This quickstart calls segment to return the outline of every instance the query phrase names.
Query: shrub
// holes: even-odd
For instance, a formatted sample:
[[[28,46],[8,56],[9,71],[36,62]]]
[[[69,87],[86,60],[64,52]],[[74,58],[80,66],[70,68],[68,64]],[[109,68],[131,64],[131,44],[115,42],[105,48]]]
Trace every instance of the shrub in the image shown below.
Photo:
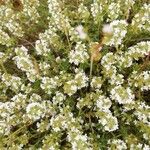
[[[150,4],[145,0],[119,0],[117,1],[111,0],[44,0],[0,0],[0,79],[1,83],[0,88],[0,150],[18,150],[22,149],[55,150],[63,149],[84,150],[123,150],[127,149],[134,150],[150,150],[150,108],[149,103],[150,93],[150,43],[149,39],[150,33]]]

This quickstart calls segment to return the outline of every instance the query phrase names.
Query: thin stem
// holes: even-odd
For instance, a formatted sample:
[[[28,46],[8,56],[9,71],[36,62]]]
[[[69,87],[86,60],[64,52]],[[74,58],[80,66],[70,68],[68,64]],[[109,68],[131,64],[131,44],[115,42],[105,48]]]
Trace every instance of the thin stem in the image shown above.
[[[92,126],[92,123],[90,115],[89,117],[90,127],[93,134],[94,134],[94,130]]]
[[[30,45],[35,49],[36,49],[34,45],[32,43],[25,39],[19,38],[19,39],[24,41],[28,43]]]
[[[117,44],[116,49],[118,53],[119,51],[118,45]]]
[[[91,56],[90,65],[90,82],[92,78],[92,76],[93,64],[93,56]]]
[[[6,69],[2,61],[0,61],[0,66],[1,64],[2,69],[6,75],[7,74],[8,74]]]
[[[7,100],[7,96],[0,96],[0,99],[3,100]]]
[[[63,21],[63,25],[65,33],[69,47],[69,48],[71,52],[71,47],[68,35],[66,26],[64,22]]]
[[[65,26],[65,32],[67,40],[69,47],[69,48],[71,52],[71,47],[69,39],[66,28]]]

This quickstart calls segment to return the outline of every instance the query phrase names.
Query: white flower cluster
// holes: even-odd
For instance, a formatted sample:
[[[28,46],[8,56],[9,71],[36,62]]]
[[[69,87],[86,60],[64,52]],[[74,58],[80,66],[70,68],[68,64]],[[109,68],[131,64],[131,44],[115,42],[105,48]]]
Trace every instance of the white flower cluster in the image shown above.
[[[13,112],[14,103],[12,102],[0,102],[1,106],[0,104],[0,113],[1,111],[0,116],[2,119],[3,120],[4,118],[4,120],[10,116]]]
[[[51,118],[50,123],[51,126],[54,131],[57,132],[61,131],[61,129],[66,130],[66,129],[68,130],[72,128],[72,126],[75,122],[75,118],[73,117],[73,113],[68,111],[70,110],[70,107],[69,106],[65,106],[67,107],[63,107],[63,110],[61,107],[60,111],[61,112]]]
[[[33,122],[40,119],[40,118],[47,117],[51,116],[55,114],[55,110],[53,109],[52,104],[50,101],[46,100],[41,101],[38,99],[40,101],[31,102],[28,104],[27,105],[26,110],[26,114],[24,116],[32,120]],[[30,99],[32,98],[33,100],[33,94],[32,97]],[[38,95],[37,99],[39,97]]]
[[[120,85],[119,85],[115,87],[111,90],[111,99],[114,100],[120,104],[129,104],[133,102],[131,101],[133,101],[135,97],[132,90],[128,87],[126,88]]]
[[[103,125],[105,131],[109,131],[110,132],[114,131],[118,129],[118,121],[116,117],[112,115],[111,111],[108,109],[111,107],[112,103],[110,99],[105,96],[101,95],[100,95],[97,100],[96,102],[97,110],[96,114],[99,119],[98,122]]]
[[[17,56],[13,57],[13,59],[15,62],[18,68],[25,72],[26,72],[26,73],[28,80],[31,80],[29,81],[34,82],[36,79],[37,77],[38,79],[39,75],[37,68],[36,70],[33,62],[32,59],[27,52],[28,52],[28,49],[23,46],[21,47],[19,47],[15,48],[15,52]]]
[[[27,24],[32,22],[33,21],[36,23],[38,23],[39,13],[38,12],[38,8],[40,5],[40,1],[38,0],[31,0],[33,1],[29,0],[25,0],[27,1],[21,0],[22,2],[23,8],[23,12],[22,10],[23,15],[27,18],[27,23],[26,21]]]
[[[149,17],[150,11],[150,4],[146,4],[146,2],[143,7],[141,9],[134,17],[132,21],[132,24],[133,28],[137,29],[135,28],[137,28],[142,31],[143,30],[150,31],[150,25],[149,27],[150,23]]]
[[[11,34],[20,38],[21,37],[23,37],[24,33],[24,25],[23,27],[20,21],[23,17],[25,21],[26,26],[27,25],[33,21],[38,22],[39,15],[38,12],[37,8],[39,7],[39,1],[37,0],[32,1],[28,0],[24,1],[22,0],[19,2],[15,2],[7,1],[3,3],[5,3],[8,5],[2,5],[0,8],[0,14],[4,14],[0,18],[1,21],[0,30],[2,26],[3,28],[3,29],[1,32],[3,39],[5,36],[5,41],[8,40],[6,44],[6,41],[5,44],[9,46],[12,44],[12,40],[6,32],[4,31],[2,31],[8,29]],[[18,5],[12,5],[12,3],[18,3]],[[14,10],[13,8],[14,6]]]
[[[112,54],[114,53],[110,52],[108,53],[104,56],[103,57],[101,61],[101,65],[103,66],[103,73],[108,79],[109,77],[109,83],[112,85],[120,85],[124,83],[124,76],[122,74],[118,73],[117,74],[117,69],[115,65],[117,64],[119,58],[117,54]]]
[[[64,85],[63,90],[64,88],[64,93],[68,94],[70,96],[76,93],[76,91],[84,87],[87,87],[88,85],[88,80],[89,80],[85,73],[83,71],[77,70],[76,69],[76,74],[73,80],[67,81]]]
[[[24,34],[23,30],[19,23],[14,21],[14,19],[13,21],[11,17],[11,21],[10,19],[6,24],[6,26],[13,35],[18,37],[22,37]],[[13,15],[12,17],[14,17]],[[13,12],[12,11],[12,13],[13,13]]]
[[[77,27],[74,28],[72,27],[69,29],[70,41],[74,41],[78,42],[80,40],[78,39],[82,39],[79,37],[79,32],[77,31]]]
[[[58,91],[57,91],[55,96],[54,96],[52,100],[54,105],[62,105],[63,104],[65,99],[66,99],[66,96],[62,93]]]
[[[48,0],[48,4],[49,12],[52,16],[51,19],[55,25],[58,29],[64,31],[65,34],[71,27],[69,22],[69,18],[65,15],[64,14],[63,10],[61,6],[63,6],[60,4],[64,4],[59,0]]]
[[[98,77],[94,76],[91,81],[91,87],[93,88],[100,89],[102,85],[103,81],[102,82],[102,77]]]
[[[87,135],[83,135],[80,130],[76,129],[77,128],[72,128],[68,133],[67,137],[69,142],[72,144],[72,150],[84,150],[82,149],[87,150],[92,150],[89,146],[87,141],[88,139]]]
[[[33,93],[30,97],[29,101],[32,102],[41,102],[42,99],[41,96],[35,93]]]
[[[127,145],[123,140],[119,139],[111,139],[113,140],[109,140],[108,143],[110,146],[109,145],[108,150],[113,150],[115,148],[117,150],[126,150],[127,149]]]
[[[28,104],[26,108],[26,112],[28,117],[31,119],[36,120],[41,119],[39,118],[45,116],[44,111],[45,113],[45,107],[42,107],[44,106],[40,103],[36,102],[31,102],[33,103]]]
[[[56,76],[52,78],[46,77],[42,77],[41,81],[42,79],[40,87],[48,94],[52,94],[53,90],[54,90],[58,87],[62,85],[61,84],[58,76]]]
[[[19,91],[22,84],[23,84],[20,77],[14,76],[9,74],[5,74],[5,72],[2,76],[2,80],[5,84],[8,88],[9,87],[14,91]]]
[[[111,79],[109,81],[110,84],[113,85],[120,85],[124,83],[124,76],[121,74],[113,74],[111,77]]]
[[[64,93],[66,93],[70,96],[77,92],[77,88],[78,90],[76,83],[75,84],[74,80],[69,80],[71,81],[67,81],[64,86],[63,89],[64,87]]]
[[[132,86],[140,88],[142,91],[146,90],[146,91],[150,90],[150,71],[144,71],[141,73],[139,75],[137,71],[134,71],[131,75],[131,77],[129,79],[129,84]]]
[[[149,150],[150,148],[150,146],[146,144],[139,143],[137,144],[131,144],[130,146],[130,150],[135,150],[135,149],[139,150],[143,149],[141,150]]]
[[[47,120],[41,119],[41,121],[39,123],[38,121],[36,125],[38,129],[36,130],[39,132],[43,132],[49,130],[50,126],[50,122]]]
[[[80,42],[82,41],[80,40],[85,40],[87,38],[87,34],[84,30],[84,28],[81,24],[81,23],[75,27],[71,27],[73,26],[67,27],[69,28],[68,35],[66,34],[67,37],[69,34],[70,38],[68,41],[69,43],[69,40],[73,42],[81,43]]]
[[[16,95],[10,99],[14,102],[15,107],[14,108],[18,110],[21,110],[23,106],[26,106],[27,96],[27,95],[19,93],[17,94],[19,95]]]
[[[126,68],[131,66],[134,60],[138,61],[140,58],[143,58],[149,55],[150,49],[150,42],[148,41],[144,41],[140,42],[135,45],[128,48],[128,51],[127,51],[121,56],[118,57],[118,63],[122,68]]]
[[[12,45],[13,40],[11,38],[7,33],[2,30],[2,27],[0,27],[0,44],[8,46],[8,47]]]
[[[105,55],[103,57],[101,61],[102,66],[107,67],[107,65],[112,65],[116,63],[116,59],[115,55],[111,52],[110,52]]]
[[[35,42],[35,48],[36,52],[38,55],[42,55],[47,56],[51,51],[50,45],[53,44],[54,44],[55,47],[55,45],[53,41],[55,41],[57,38],[58,37],[56,33],[54,32],[56,32],[55,28],[54,28],[51,26],[50,25],[48,30],[44,30],[46,31],[44,33],[40,33],[39,35],[39,39]]]
[[[110,52],[108,53],[104,56],[103,57],[101,60],[101,64],[103,67],[103,73],[106,77],[111,78],[111,77],[116,75],[117,71],[116,65],[115,67],[114,64],[116,63],[116,59],[115,55],[111,52]]]
[[[119,1],[114,1],[110,2],[109,6],[108,7],[108,13],[107,11],[108,15],[108,21],[112,21],[118,19],[119,19],[120,16],[124,16],[126,19],[129,15],[129,11],[130,11],[132,7],[135,2],[134,0],[125,0],[127,1],[117,0]]]
[[[100,95],[98,94],[102,92],[100,91],[95,91],[98,93],[92,93],[94,92],[88,93],[87,93],[85,97],[81,98],[81,97],[77,99],[78,101],[77,105],[76,105],[78,109],[81,109],[86,106],[87,108],[91,108],[96,100],[97,100],[97,95]]]
[[[139,60],[139,58],[144,57],[148,55],[149,55],[150,49],[149,51],[150,46],[150,42],[148,41],[144,42],[141,42],[136,44],[136,45],[129,48],[127,53],[125,54],[128,55],[134,59],[137,60]]]
[[[61,128],[64,129],[68,128],[67,122],[67,118],[61,114],[59,114],[51,118],[50,123],[51,126],[54,131],[57,132],[61,131]],[[69,121],[68,123],[70,123]]]
[[[102,111],[110,113],[109,107],[110,108],[112,104],[112,103],[110,99],[109,98],[102,95],[100,95],[97,100],[96,103],[96,105],[99,111]]]
[[[3,29],[6,29],[7,28],[11,34],[13,34],[15,36],[22,37],[24,33],[22,28],[19,22],[18,21],[20,18],[20,16],[15,14],[13,9],[9,8],[10,7],[2,6],[4,7],[0,7],[0,11],[3,15],[3,18],[0,18],[3,20],[1,24],[1,27],[2,25]]]
[[[109,16],[108,21],[112,21],[118,19],[118,18],[122,12],[121,11],[120,7],[120,3],[116,2],[117,3],[113,2],[108,6],[108,18]]]
[[[108,131],[110,132],[114,131],[118,129],[118,121],[116,117],[112,115],[111,111],[108,109],[110,108],[112,104],[111,100],[107,97],[101,94],[101,91],[96,91],[98,92],[94,93],[87,94],[85,98],[82,98],[78,99],[78,101],[77,105],[78,109],[81,109],[86,106],[88,108],[92,108],[94,102],[96,106],[96,108],[94,109],[96,112],[96,117],[98,118],[98,122],[104,127],[104,131]]]
[[[98,23],[99,21],[103,21],[103,16],[107,14],[107,21],[112,21],[120,18],[120,16],[126,17],[127,18],[129,14],[129,10],[131,9],[135,2],[134,0],[128,0],[124,1],[120,0],[116,1],[107,1],[109,0],[104,1],[94,0],[93,3],[92,5],[91,3],[91,12],[95,22],[93,23]]]
[[[139,103],[141,102],[137,103],[137,105],[136,109],[134,113],[135,117],[136,115],[138,119],[144,123],[148,124],[149,126],[150,124],[150,120],[149,122],[150,118],[150,106],[147,105],[143,102]]]
[[[1,121],[0,122],[0,134],[3,135],[8,135],[10,131],[10,126],[8,126],[5,122]]]
[[[120,55],[118,57],[118,61],[117,61],[119,66],[121,67],[119,68],[127,68],[131,66],[133,61],[133,59],[129,54],[128,56],[126,51],[125,53],[120,53]]]
[[[3,135],[8,135],[10,132],[11,128],[11,124],[9,123],[10,117],[14,112],[14,103],[12,102],[0,102],[0,118],[1,116],[0,125],[0,134]]]
[[[75,47],[75,50],[70,51],[69,55],[68,58],[69,56],[69,61],[70,63],[74,63],[75,65],[79,65],[80,63],[84,63],[89,59],[89,55],[86,48],[85,44],[84,44],[80,42],[78,42]]]
[[[50,69],[50,64],[48,62],[44,61],[39,63],[39,67],[41,71],[41,72],[44,76],[48,74]]]
[[[3,124],[0,124],[0,131],[2,134],[3,135],[8,135],[11,131],[12,126],[16,126],[20,124],[23,120],[22,116],[23,114],[22,115],[22,110],[26,109],[23,107],[26,107],[27,95],[26,95],[19,93],[17,95],[13,96],[9,102],[0,102],[0,111],[1,123]],[[3,132],[4,131],[6,132]]]
[[[85,22],[85,20],[89,18],[90,14],[87,7],[82,3],[81,3],[78,8],[78,12],[80,17],[81,17],[82,21]]]
[[[46,55],[51,51],[50,48],[49,49],[47,45],[49,45],[44,41],[43,43],[42,40],[37,40],[35,44],[36,51],[38,55]]]
[[[121,45],[122,41],[125,36],[127,32],[127,27],[128,25],[126,21],[124,20],[115,20],[110,23],[110,27],[111,27],[113,31],[111,37],[105,41],[106,46],[107,45],[111,45],[109,46],[113,45],[117,47],[119,45]]]
[[[62,109],[61,112],[59,114],[54,117],[52,117],[51,121],[51,125],[54,131],[56,132],[60,132],[61,130],[61,129],[69,131],[67,133],[67,141],[71,143],[71,146],[73,150],[77,150],[77,149],[81,150],[83,149],[87,150],[92,148],[90,148],[90,143],[88,141],[88,137],[82,133],[81,126],[80,127],[78,118],[74,118],[72,113],[68,112],[69,107]]]
[[[46,135],[42,141],[42,147],[37,150],[53,150],[60,149],[60,147],[59,143],[61,140],[61,134],[59,134],[56,132],[51,132],[51,134]]]
[[[94,19],[94,22],[97,23],[101,20],[103,20],[103,19],[102,15],[105,7],[105,3],[104,1],[102,2],[98,1],[99,0],[94,0],[92,4],[91,5],[91,12]],[[103,3],[103,2],[104,2],[104,5]],[[107,1],[106,2],[107,4]]]
[[[108,113],[101,111],[102,112],[97,112],[96,114],[99,119],[98,121],[101,125],[102,123],[103,128],[104,126],[104,131],[112,132],[118,129],[119,127],[118,126],[118,122],[117,118],[110,113]]]

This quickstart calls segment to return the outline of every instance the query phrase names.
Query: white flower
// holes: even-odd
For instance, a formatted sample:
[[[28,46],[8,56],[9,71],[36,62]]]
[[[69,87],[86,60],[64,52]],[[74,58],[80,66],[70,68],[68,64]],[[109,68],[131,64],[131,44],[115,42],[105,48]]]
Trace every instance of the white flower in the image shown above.
[[[123,140],[117,139],[111,139],[113,140],[109,140],[108,143],[110,146],[109,148],[108,146],[108,150],[112,150],[114,147],[118,150],[126,150],[127,149],[127,145],[126,144]]]
[[[42,100],[41,96],[35,93],[33,93],[30,97],[30,102],[40,102]]]
[[[96,106],[98,107],[100,111],[104,111],[107,112],[111,106],[111,104],[112,104],[110,99],[104,96],[99,96],[97,101],[96,102]]]
[[[149,18],[150,8],[150,4],[146,4],[146,3],[141,7],[140,11],[138,11],[137,15],[136,13],[133,19],[132,20],[132,26],[135,30],[136,28],[142,31],[143,30],[150,31],[150,27],[149,26],[150,22]]]
[[[63,102],[66,98],[66,96],[62,93],[61,92],[57,91],[55,96],[54,96],[52,100],[53,100],[53,104],[58,104],[59,105],[63,104]]]
[[[9,127],[6,122],[2,121],[0,121],[0,135],[8,135],[10,131],[11,127],[10,129],[10,125]]]
[[[100,77],[95,77],[97,76],[93,77],[91,83],[91,87],[94,88],[100,89],[102,85],[102,78]]]
[[[110,79],[109,81],[111,85],[119,85],[123,84],[124,80],[123,78],[125,77],[121,74],[113,74]]]
[[[75,81],[73,80],[70,81],[66,82],[64,86],[64,93],[66,93],[70,96],[74,94],[74,92],[75,94],[78,88]]]
[[[103,27],[102,31],[104,32],[102,33],[108,34],[112,34],[113,30],[112,26],[109,25],[111,24],[105,24]]]
[[[60,86],[62,84],[59,82],[59,78],[60,77],[56,76],[52,78],[46,77],[42,77],[42,81],[40,87],[48,94],[52,94],[53,90]]]
[[[135,97],[132,91],[129,87],[127,88],[122,87],[124,86],[119,85],[115,87],[111,90],[111,98],[120,104],[127,104],[131,103],[134,99]]]
[[[137,102],[137,106],[135,112],[134,110],[134,114],[138,119],[139,120],[143,122],[143,123],[150,124],[150,120],[149,122],[150,116],[150,106],[147,105],[143,102],[139,102],[138,104]]]
[[[74,63],[75,65],[79,65],[81,63],[85,63],[89,58],[89,53],[88,55],[87,50],[85,44],[80,43],[82,42],[77,42],[76,47],[75,45],[75,50],[70,51],[69,55],[68,58],[69,56],[69,61],[70,63]]]
[[[43,105],[37,102],[33,102],[29,104],[28,104],[26,108],[26,111],[27,115],[30,119],[37,120],[44,116],[45,112],[45,107],[44,109]]]
[[[77,74],[75,76],[74,82],[75,81],[78,89],[80,89],[84,87],[88,86],[88,81],[89,79],[86,75],[82,69],[81,71],[80,70],[76,71]]]
[[[104,126],[104,130],[107,131],[111,132],[117,130],[118,128],[118,121],[116,117],[112,116],[112,114],[110,113],[103,113],[103,114],[99,119],[99,123],[100,123]]]
[[[116,46],[120,45],[127,32],[127,29],[126,29],[128,25],[126,21],[124,20],[114,20],[114,21],[110,23],[110,27],[113,29],[113,33],[109,40],[108,40],[104,43],[107,45],[111,45],[109,46],[113,45]]]
[[[76,27],[77,33],[78,31],[79,36],[81,39],[85,39],[87,36],[87,34],[85,33],[82,25],[80,25]]]

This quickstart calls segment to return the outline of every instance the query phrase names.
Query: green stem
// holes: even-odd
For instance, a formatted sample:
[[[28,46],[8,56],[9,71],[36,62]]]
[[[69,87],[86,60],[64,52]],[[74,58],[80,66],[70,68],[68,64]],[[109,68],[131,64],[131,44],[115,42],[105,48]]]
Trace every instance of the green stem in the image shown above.
[[[3,100],[7,100],[7,96],[0,96],[0,99]]]
[[[90,82],[92,78],[92,76],[93,64],[93,57],[91,55],[90,66]]]
[[[69,48],[70,52],[71,50],[71,45],[69,39],[68,32],[66,27],[63,21],[63,25],[65,33],[67,40]]]
[[[6,75],[7,74],[8,74],[6,69],[2,61],[0,61],[0,67],[1,65],[2,69]]]
[[[32,124],[32,123],[25,125],[21,127],[17,130],[11,134],[10,135],[10,136],[6,138],[7,143],[6,141],[7,144],[10,140],[13,141],[15,140],[13,139],[15,135],[20,133],[23,129],[28,127],[28,126]]]

